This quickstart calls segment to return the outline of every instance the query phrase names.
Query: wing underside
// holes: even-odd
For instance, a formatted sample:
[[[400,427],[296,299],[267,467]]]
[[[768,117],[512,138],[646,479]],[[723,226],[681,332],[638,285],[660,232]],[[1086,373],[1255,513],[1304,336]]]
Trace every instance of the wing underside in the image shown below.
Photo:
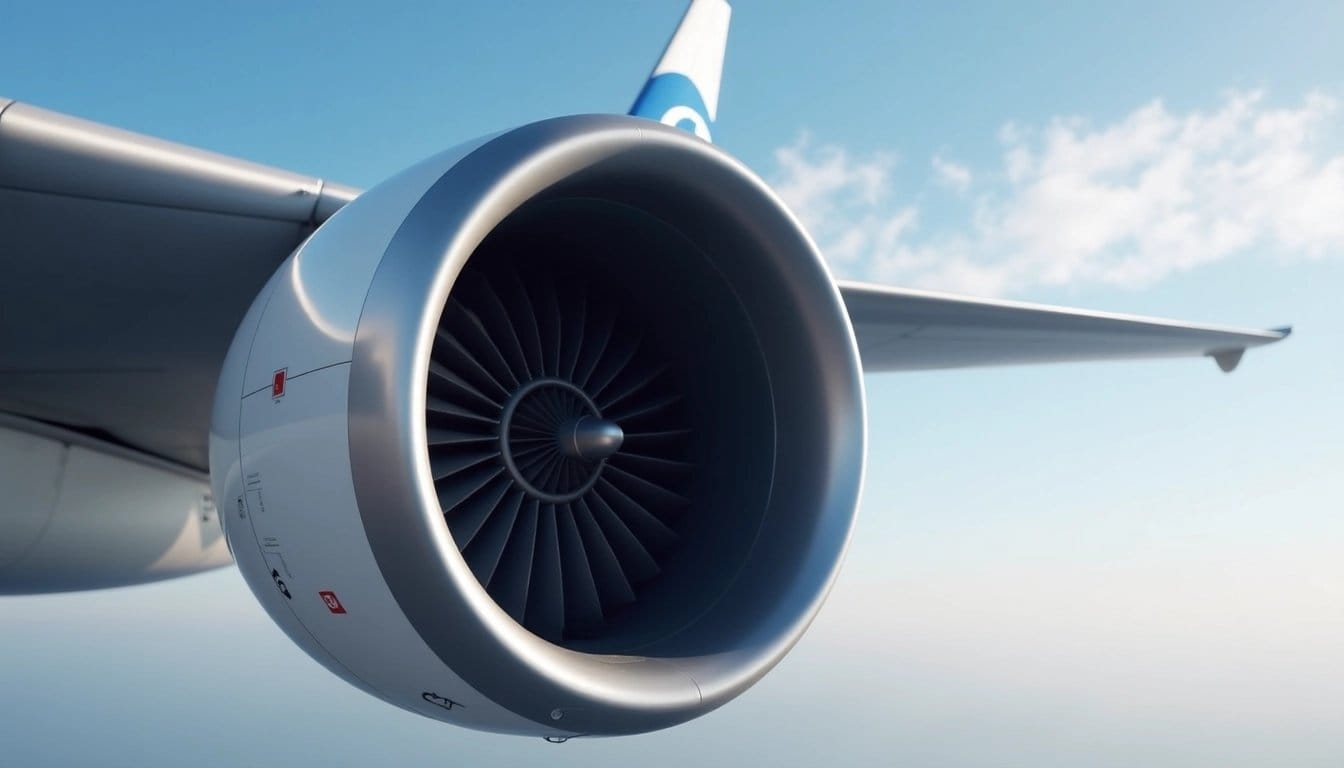
[[[909,371],[1040,363],[1199,356],[1211,357],[1224,372],[1235,368],[1246,349],[1274,342],[1286,337],[1291,329],[1244,330],[1109,313],[1006,301],[999,301],[841,281],[839,286],[853,324],[866,372]]]

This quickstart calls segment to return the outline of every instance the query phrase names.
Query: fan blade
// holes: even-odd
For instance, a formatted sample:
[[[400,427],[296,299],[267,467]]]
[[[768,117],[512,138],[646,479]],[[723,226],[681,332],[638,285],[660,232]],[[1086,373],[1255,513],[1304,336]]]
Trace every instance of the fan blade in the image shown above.
[[[589,383],[595,370],[602,359],[616,330],[617,314],[610,307],[602,306],[589,311],[588,316],[591,320],[591,331],[585,335],[580,356],[572,381],[587,391]]]
[[[523,492],[513,489],[510,483],[508,493],[467,544],[458,543],[461,550],[465,545],[464,558],[482,586],[491,584],[525,499]]]
[[[523,624],[527,605],[538,522],[538,503],[531,499],[519,513],[511,530],[501,559],[488,585],[488,590],[498,605],[516,621]]]
[[[688,462],[659,457],[654,457],[622,450],[611,456],[608,460],[628,472],[674,479],[684,477],[686,472],[693,468],[692,464]]]
[[[582,541],[594,582],[604,605],[613,606],[634,602],[635,595],[616,555],[593,514],[582,498],[573,503],[573,517]]]
[[[535,379],[546,375],[542,353],[541,334],[532,302],[520,276],[513,272],[509,272],[508,277],[500,282],[500,287],[508,292],[506,297],[502,291],[501,296],[508,303],[515,332],[519,339],[525,352],[531,379]]]
[[[546,343],[543,349],[547,360],[546,372],[550,375],[558,377],[562,375],[563,357],[563,334],[564,318],[553,282],[537,292],[544,296],[542,310],[538,313]]]
[[[505,466],[484,464],[466,471],[434,482],[440,507],[445,513],[453,510],[459,504],[481,489],[496,477],[505,472]]]
[[[659,398],[651,402],[642,404],[632,404],[628,410],[616,410],[611,413],[604,413],[605,417],[618,422],[624,422],[633,421],[664,411],[682,400],[682,396],[676,393],[672,393]]]
[[[550,504],[542,507],[537,520],[537,531],[532,568],[532,576],[528,591],[525,626],[535,633],[549,640],[558,640],[562,636],[565,624],[564,588],[559,538],[556,521],[556,508]]]
[[[564,457],[557,451],[551,450],[549,446],[546,451],[524,462],[517,463],[518,469],[525,477],[534,478],[538,477],[553,464],[558,462]]]
[[[600,596],[591,570],[590,561],[574,518],[574,513],[569,504],[556,508],[556,522],[559,535],[564,592],[565,622],[567,627],[596,625],[602,621],[603,615]]]
[[[541,472],[537,475],[541,481],[540,486],[547,489],[553,489],[557,488],[557,480],[567,462],[563,455],[556,453],[556,460],[552,462]]]
[[[435,360],[431,360],[429,368],[431,376],[430,385],[452,401],[463,404],[480,413],[498,413],[504,400],[497,400],[484,394]]]
[[[505,400],[508,396],[511,390],[493,375],[455,335],[445,327],[441,326],[437,329],[433,357],[445,367],[471,382],[480,392],[491,391]]]
[[[457,405],[433,396],[427,396],[426,406],[431,415],[436,414],[442,415],[464,427],[469,426],[484,430],[495,430],[499,423],[493,418],[476,413]]]
[[[603,395],[599,403],[604,412],[614,409],[618,404],[649,386],[671,368],[670,364],[663,364],[638,374],[618,377],[624,381],[613,382],[613,386],[609,388],[611,391]]]
[[[466,450],[459,449],[432,452],[430,457],[431,473],[435,480],[441,480],[484,462],[496,458],[501,454],[495,450]]]
[[[468,267],[459,278],[462,287],[464,303],[469,303],[484,326],[490,331],[504,354],[514,381],[520,383],[532,379],[524,349],[509,309],[493,282],[478,270]]]
[[[466,550],[471,544],[485,523],[497,510],[504,497],[513,485],[506,476],[498,476],[479,491],[457,506],[446,518],[451,533],[459,551]]]
[[[676,533],[646,507],[632,498],[604,477],[600,477],[597,485],[601,487],[601,498],[606,501],[651,553],[664,550],[677,542],[679,538]]]
[[[627,333],[616,332],[590,378],[584,388],[590,398],[599,399],[601,394],[620,374],[632,361],[639,349],[639,342]]]
[[[677,508],[689,505],[690,500],[647,479],[629,472],[615,465],[608,464],[601,481],[618,488],[625,494],[637,499],[641,506],[665,508]]]
[[[564,307],[570,309],[570,315],[561,327],[562,337],[559,376],[573,383],[586,329],[586,313],[587,300],[585,288],[573,280],[567,280],[563,289],[565,297]]]
[[[657,563],[635,534],[602,498],[599,494],[590,492],[585,498],[588,506],[619,561],[622,569],[631,585],[655,577],[660,571]]]
[[[512,389],[520,383],[493,334],[486,327],[478,315],[460,301],[451,298],[445,311],[450,314],[450,320],[456,320],[454,327],[464,329],[460,340],[474,352],[474,356],[491,372],[493,378],[508,389]]]
[[[458,446],[485,443],[498,443],[499,437],[493,434],[488,435],[474,434],[452,430],[436,428],[428,428],[427,433],[427,444],[432,448],[443,446]]]

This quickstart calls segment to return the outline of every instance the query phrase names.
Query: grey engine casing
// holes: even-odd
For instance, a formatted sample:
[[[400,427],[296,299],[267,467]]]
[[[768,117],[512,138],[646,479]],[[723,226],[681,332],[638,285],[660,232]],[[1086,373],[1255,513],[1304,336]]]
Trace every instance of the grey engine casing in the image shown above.
[[[354,200],[315,233],[275,273],[240,326],[220,377],[209,456],[216,501],[238,566],[265,609],[304,651],[352,684],[407,710],[468,727],[557,738],[652,731],[702,715],[744,691],[778,662],[806,630],[834,580],[851,531],[863,472],[865,441],[861,371],[852,329],[836,287],[808,235],[764,183],[725,153],[684,133],[633,117],[583,116],[543,121],[470,143],[420,163]],[[599,435],[601,451],[564,442],[581,433]]]

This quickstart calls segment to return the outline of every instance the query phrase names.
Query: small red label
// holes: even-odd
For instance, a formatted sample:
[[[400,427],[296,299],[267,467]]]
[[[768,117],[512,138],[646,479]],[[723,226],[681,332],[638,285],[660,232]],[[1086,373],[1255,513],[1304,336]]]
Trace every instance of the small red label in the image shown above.
[[[279,398],[283,396],[285,392],[286,376],[287,369],[281,369],[274,372],[272,384],[272,398]]]
[[[336,614],[346,614],[346,611],[334,592],[330,591],[320,591],[319,594],[331,613]]]

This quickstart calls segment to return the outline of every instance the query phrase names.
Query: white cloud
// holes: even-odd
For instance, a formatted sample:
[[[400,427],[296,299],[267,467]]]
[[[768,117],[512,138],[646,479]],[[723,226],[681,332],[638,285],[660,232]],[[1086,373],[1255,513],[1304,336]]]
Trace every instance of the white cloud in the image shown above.
[[[1134,286],[1246,252],[1312,258],[1344,251],[1344,155],[1322,151],[1322,134],[1337,130],[1338,101],[1320,93],[1310,95],[1294,108],[1270,107],[1259,91],[1228,94],[1214,111],[1175,114],[1159,100],[1142,106],[1116,122],[1099,126],[1078,117],[1057,117],[1041,128],[1008,124],[999,131],[1003,167],[981,172],[935,155],[931,160],[931,183],[963,193],[976,189],[950,217],[940,209],[938,220],[961,220],[955,228],[921,231],[922,189],[901,197],[894,194],[897,166],[894,154],[857,157],[837,146],[815,146],[808,136],[777,152],[776,188],[809,227],[841,274],[886,282],[986,294],[1008,293],[1039,285],[1094,283]]]
[[[932,158],[931,164],[937,176],[937,180],[941,185],[952,189],[958,192],[966,192],[972,182],[972,173],[967,166],[947,160],[937,155]]]
[[[914,208],[893,209],[890,205],[892,179],[897,162],[895,154],[877,154],[859,161],[843,148],[832,146],[815,147],[807,134],[803,134],[793,145],[776,150],[775,157],[780,173],[774,188],[804,221],[815,239],[823,245],[830,260],[837,265],[852,265],[875,251],[895,245],[903,232],[914,225]]]

